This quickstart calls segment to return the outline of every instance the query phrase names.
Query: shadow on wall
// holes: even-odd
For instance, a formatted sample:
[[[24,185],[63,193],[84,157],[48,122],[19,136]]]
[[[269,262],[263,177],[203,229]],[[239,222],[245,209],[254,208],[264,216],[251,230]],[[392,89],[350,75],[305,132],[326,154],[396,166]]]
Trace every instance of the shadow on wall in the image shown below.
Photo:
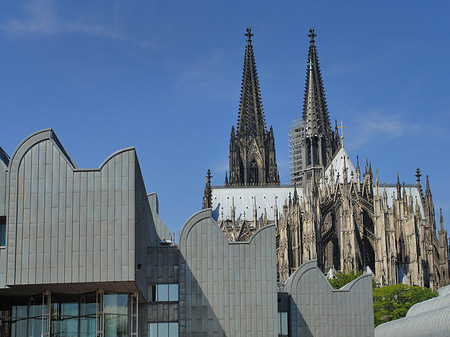
[[[374,336],[372,281],[372,275],[364,275],[351,282],[342,288],[337,290],[333,289],[328,281],[317,266],[317,261],[313,260],[304,264],[295,272],[290,277],[285,283],[285,290],[291,295],[290,314],[291,312],[290,326],[291,336],[314,337],[324,336],[360,337],[365,336],[370,337]]]
[[[277,332],[277,301],[275,249],[275,235],[273,226],[267,226],[256,232],[248,242],[230,243],[211,217],[211,209],[198,212],[187,221],[181,232],[179,246],[182,257],[182,265],[180,265],[180,295],[180,309],[180,313],[185,312],[185,324],[182,316],[180,320],[180,336],[190,336],[195,333],[210,336],[275,336]]]

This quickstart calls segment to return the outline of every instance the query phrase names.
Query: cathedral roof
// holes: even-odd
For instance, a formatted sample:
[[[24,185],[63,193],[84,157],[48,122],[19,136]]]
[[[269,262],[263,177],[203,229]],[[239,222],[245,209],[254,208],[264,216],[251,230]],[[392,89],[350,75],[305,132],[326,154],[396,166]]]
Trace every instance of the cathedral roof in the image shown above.
[[[326,180],[329,182],[331,178],[332,174],[331,175],[331,170],[333,170],[333,175],[336,183],[338,179],[341,184],[344,180],[344,167],[348,171],[346,172],[347,176],[347,181],[349,181],[356,178],[356,171],[354,166],[351,161],[347,152],[344,147],[341,147],[338,152],[334,155],[333,159],[327,167],[325,173]]]
[[[221,219],[223,214],[224,219],[231,219],[231,210],[234,199],[235,215],[235,220],[244,220],[244,212],[246,221],[253,221],[253,212],[254,198],[256,198],[257,210],[257,218],[261,220],[266,209],[268,221],[274,221],[275,201],[277,196],[277,203],[278,213],[282,212],[285,201],[288,201],[290,195],[292,199],[294,195],[294,186],[280,186],[272,187],[263,186],[259,187],[212,187],[212,200],[213,218],[216,220]],[[303,194],[302,189],[297,188],[297,192],[301,198]]]

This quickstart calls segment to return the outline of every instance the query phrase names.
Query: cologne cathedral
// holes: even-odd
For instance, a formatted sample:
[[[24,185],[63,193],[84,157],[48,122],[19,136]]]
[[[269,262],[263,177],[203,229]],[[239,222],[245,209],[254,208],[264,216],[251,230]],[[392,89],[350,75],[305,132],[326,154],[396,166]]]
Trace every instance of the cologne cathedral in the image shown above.
[[[248,27],[240,103],[237,128],[232,127],[229,152],[229,171],[222,186],[211,186],[211,174],[208,170],[202,208],[212,208],[214,217],[229,241],[248,241],[259,228],[273,224],[276,228],[278,282],[284,282],[300,265],[315,258],[324,273],[347,272],[354,270],[371,270],[380,286],[404,283],[436,289],[450,283],[449,272],[449,242],[443,223],[442,210],[440,214],[440,229],[436,230],[435,211],[428,176],[423,190],[420,169],[416,170],[417,183],[412,185],[401,184],[398,174],[396,183],[387,184],[379,181],[377,171],[373,172],[371,162],[367,160],[362,168],[357,157],[356,168],[352,163],[343,145],[342,123],[340,135],[337,124],[332,131],[315,43],[316,35],[311,27],[309,34],[309,50],[307,59],[306,82],[302,118],[294,122],[289,135],[291,185],[280,184],[276,160],[274,130],[266,126],[254,56],[251,31]]]

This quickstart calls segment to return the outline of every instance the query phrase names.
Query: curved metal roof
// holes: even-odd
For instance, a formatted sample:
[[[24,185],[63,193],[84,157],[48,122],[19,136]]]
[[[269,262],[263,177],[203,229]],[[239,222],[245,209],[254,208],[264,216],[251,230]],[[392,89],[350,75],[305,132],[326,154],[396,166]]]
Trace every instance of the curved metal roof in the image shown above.
[[[450,285],[440,289],[438,297],[419,303],[410,308],[407,314],[404,318],[379,325],[375,330],[375,337],[417,337],[421,336],[438,337],[446,337],[450,336]]]
[[[408,311],[406,317],[409,317],[423,313],[446,307],[450,317],[450,294],[443,296],[439,296],[435,298],[430,299],[423,302],[418,303],[412,306]]]

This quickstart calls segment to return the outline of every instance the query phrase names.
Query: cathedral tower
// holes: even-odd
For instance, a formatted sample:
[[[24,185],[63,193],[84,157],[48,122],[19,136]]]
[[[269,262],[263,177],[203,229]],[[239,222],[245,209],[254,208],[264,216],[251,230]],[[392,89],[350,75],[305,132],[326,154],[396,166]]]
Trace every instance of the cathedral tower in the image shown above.
[[[274,136],[272,127],[267,132],[263,109],[251,38],[253,35],[249,26],[246,33],[247,39],[245,54],[243,75],[238,123],[236,131],[233,125],[231,132],[229,163],[229,179],[226,177],[225,185],[257,185],[272,184],[279,185],[279,178],[277,169]]]
[[[304,138],[302,142],[302,169],[303,173],[302,178],[303,182],[316,181],[320,178],[321,173],[330,161],[332,157],[339,145],[338,141],[331,129],[323,85],[315,43],[316,34],[311,26],[309,37],[310,37],[310,43],[308,56],[306,84],[303,109]]]

